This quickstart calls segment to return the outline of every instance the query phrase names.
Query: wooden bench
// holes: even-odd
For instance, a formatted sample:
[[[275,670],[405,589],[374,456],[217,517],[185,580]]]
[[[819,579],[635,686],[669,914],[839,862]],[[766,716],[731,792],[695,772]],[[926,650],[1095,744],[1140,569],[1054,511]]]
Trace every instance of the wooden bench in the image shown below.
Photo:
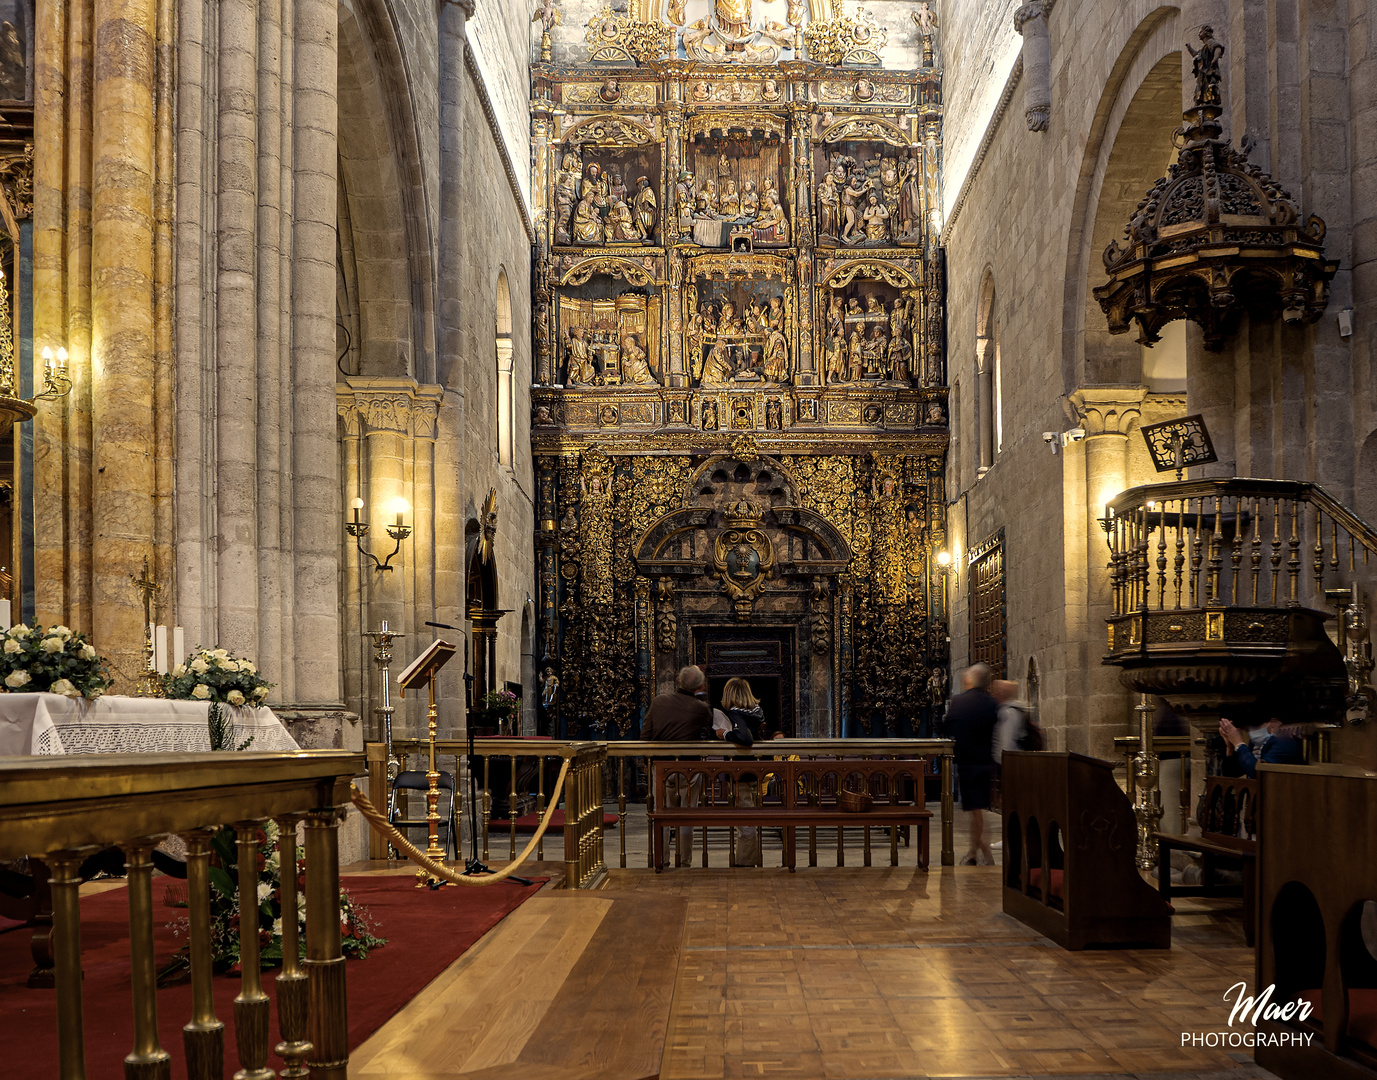
[[[665,865],[665,829],[676,827],[776,827],[784,829],[784,864],[793,872],[796,867],[796,835],[799,828],[834,827],[890,827],[890,865],[898,866],[898,839],[901,828],[916,830],[919,866],[928,869],[931,813],[922,803],[925,759],[821,759],[786,761],[735,758],[729,761],[701,760],[653,761],[651,800],[647,813],[652,824],[654,865],[659,868]],[[704,790],[700,805],[693,807],[669,807],[666,795],[671,776],[690,785],[700,781]],[[874,802],[870,810],[862,813],[847,812],[838,805],[836,794],[843,787],[856,792],[869,792]],[[737,806],[737,792],[741,785],[760,782],[769,774],[774,781],[764,786],[759,806]],[[843,865],[840,839],[837,865]],[[868,847],[864,865],[870,865]]]
[[[1377,774],[1342,765],[1264,765],[1258,767],[1258,934],[1256,982],[1249,995],[1275,984],[1271,1001],[1280,1006],[1303,997],[1315,1010],[1306,1020],[1261,1019],[1258,1034],[1311,1034],[1309,1045],[1264,1046],[1260,1041],[1255,1053],[1256,1064],[1287,1080],[1372,1080],[1377,1077],[1377,961],[1363,941],[1362,924],[1365,902],[1377,901]]]
[[[1255,902],[1257,859],[1257,781],[1241,777],[1208,776],[1197,814],[1201,829],[1200,837],[1158,832],[1159,856],[1159,891],[1166,900],[1173,896],[1241,896],[1243,903],[1243,924],[1247,945],[1253,946],[1255,938]],[[1173,885],[1171,881],[1171,853],[1174,849],[1197,853],[1201,856],[1201,885]],[[1216,879],[1217,861],[1240,863],[1242,875],[1241,886],[1220,884]]]
[[[1071,951],[1094,945],[1133,945],[1154,948],[1170,948],[1171,907],[1136,870],[1136,822],[1129,802],[1113,777],[1113,763],[1073,753],[1006,751],[1002,763],[1003,810],[1003,910]]]

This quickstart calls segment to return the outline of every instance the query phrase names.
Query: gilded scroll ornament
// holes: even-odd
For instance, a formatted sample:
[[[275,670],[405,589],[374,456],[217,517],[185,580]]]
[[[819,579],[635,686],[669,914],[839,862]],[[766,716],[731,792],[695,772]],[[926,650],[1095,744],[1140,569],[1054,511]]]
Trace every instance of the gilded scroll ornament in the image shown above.
[[[612,467],[607,455],[595,447],[584,453],[580,481],[579,537],[582,560],[582,596],[586,604],[607,605],[612,602],[612,511]]]
[[[726,511],[727,528],[716,536],[713,548],[713,571],[733,605],[734,614],[739,621],[749,620],[755,600],[764,589],[775,562],[774,548],[761,526],[762,511],[748,502],[740,501],[729,506]]]
[[[887,31],[876,23],[872,15],[858,4],[855,19],[843,14],[841,0],[831,0],[831,19],[812,21],[803,32],[803,39],[810,61],[830,66],[851,65],[879,65],[881,61],[880,51],[887,45]]]
[[[614,12],[609,4],[605,6],[588,21],[585,37],[591,63],[630,61],[640,64],[660,59],[673,52],[673,30],[658,23],[638,21]]]
[[[573,146],[587,144],[616,147],[637,147],[656,141],[656,135],[649,128],[630,119],[616,116],[599,115],[578,122],[565,133],[562,140],[566,145]]]

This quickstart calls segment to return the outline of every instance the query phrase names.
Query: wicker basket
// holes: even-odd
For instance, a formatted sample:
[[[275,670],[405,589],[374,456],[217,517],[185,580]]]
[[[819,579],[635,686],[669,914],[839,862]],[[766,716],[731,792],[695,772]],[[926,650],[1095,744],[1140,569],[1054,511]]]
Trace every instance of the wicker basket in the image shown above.
[[[843,812],[852,813],[864,813],[870,811],[873,801],[872,796],[867,792],[856,792],[843,788],[837,792],[837,803]]]

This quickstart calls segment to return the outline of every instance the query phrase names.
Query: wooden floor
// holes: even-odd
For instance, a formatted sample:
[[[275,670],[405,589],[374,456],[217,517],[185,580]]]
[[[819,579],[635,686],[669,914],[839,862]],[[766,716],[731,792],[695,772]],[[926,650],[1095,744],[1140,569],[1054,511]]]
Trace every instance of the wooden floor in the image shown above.
[[[350,1077],[694,1078],[772,1077],[851,1078],[1096,1075],[1263,1077],[1246,1052],[1181,1047],[1181,1032],[1227,1029],[1226,988],[1253,977],[1252,951],[1245,947],[1236,907],[1220,901],[1179,901],[1172,950],[1067,953],[1001,913],[998,868],[800,870],[612,871],[609,892],[540,895],[525,903],[354,1054]]]

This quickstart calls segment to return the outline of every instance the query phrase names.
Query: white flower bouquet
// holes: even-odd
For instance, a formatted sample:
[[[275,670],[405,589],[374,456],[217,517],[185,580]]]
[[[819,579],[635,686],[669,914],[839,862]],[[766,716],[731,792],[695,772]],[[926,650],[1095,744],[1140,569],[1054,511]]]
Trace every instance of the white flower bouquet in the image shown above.
[[[30,627],[21,623],[4,632],[0,639],[0,680],[4,691],[21,693],[50,692],[73,698],[97,699],[111,684],[112,679],[106,662],[84,636],[60,625],[46,629],[40,625]]]
[[[169,673],[166,684],[166,696],[173,699],[209,701],[236,706],[257,706],[265,700],[273,684],[260,677],[254,664],[246,659],[234,656],[223,649],[208,650],[199,646]]]

